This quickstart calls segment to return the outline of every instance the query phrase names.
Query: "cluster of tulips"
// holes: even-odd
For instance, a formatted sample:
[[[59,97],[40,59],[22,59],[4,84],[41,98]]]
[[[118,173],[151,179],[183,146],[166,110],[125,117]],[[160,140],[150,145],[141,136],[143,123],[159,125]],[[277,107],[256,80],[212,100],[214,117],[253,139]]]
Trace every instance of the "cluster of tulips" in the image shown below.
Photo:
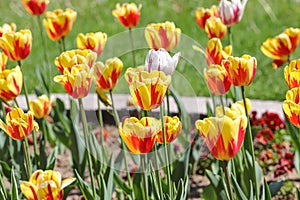
[[[123,68],[123,62],[117,57],[109,58],[105,62],[97,61],[105,47],[108,35],[102,32],[86,33],[79,33],[76,38],[77,49],[66,50],[65,40],[72,28],[77,16],[77,12],[69,8],[45,12],[50,0],[22,0],[22,4],[28,13],[34,16],[45,16],[42,23],[50,40],[58,42],[62,54],[55,58],[54,63],[60,74],[54,77],[54,82],[61,84],[72,99],[77,99],[82,121],[84,140],[86,148],[90,150],[90,139],[91,132],[88,127],[82,99],[90,93],[91,84],[95,84],[99,100],[112,108],[121,141],[127,173],[128,188],[131,192],[126,193],[130,198],[135,199],[134,186],[129,173],[126,158],[126,148],[133,154],[141,156],[144,188],[142,199],[148,199],[153,197],[148,181],[149,176],[145,172],[145,167],[147,154],[152,151],[157,151],[156,147],[163,147],[167,183],[165,185],[167,189],[163,189],[162,177],[158,176],[152,180],[160,186],[155,197],[159,199],[187,198],[188,188],[180,184],[176,190],[171,179],[171,166],[167,148],[178,136],[182,130],[181,116],[170,116],[170,112],[164,108],[165,100],[168,96],[173,73],[180,59],[180,53],[170,55],[180,42],[181,31],[173,22],[153,23],[146,26],[145,31],[145,39],[150,49],[145,59],[145,65],[137,66],[133,49],[133,66],[126,69],[125,76],[131,96],[136,105],[141,109],[140,116],[127,118],[120,122],[113,100],[112,91],[115,87]],[[231,33],[231,27],[238,24],[242,18],[246,6],[247,0],[221,0],[218,6],[213,6],[209,9],[199,7],[196,12],[196,20],[201,29],[207,33],[209,40],[204,51],[207,67],[203,72],[213,100],[213,114],[202,120],[196,120],[195,125],[205,140],[207,146],[215,158],[224,164],[222,173],[217,176],[222,178],[226,197],[232,200],[243,193],[238,185],[233,194],[232,183],[238,184],[236,180],[240,169],[233,164],[245,165],[245,171],[250,174],[250,184],[254,184],[254,191],[248,192],[259,199],[260,189],[260,182],[255,161],[251,130],[248,118],[252,103],[245,96],[244,87],[250,85],[255,77],[257,64],[256,58],[249,55],[243,55],[239,57],[232,56]],[[33,100],[29,100],[23,73],[21,61],[27,58],[30,53],[32,45],[32,35],[30,30],[17,30],[16,24],[5,24],[0,27],[0,46],[2,50],[0,58],[0,97],[3,104],[3,114],[7,112],[5,121],[0,120],[0,128],[8,134],[13,140],[22,141],[28,181],[24,181],[19,185],[24,196],[28,199],[63,199],[63,189],[69,185],[75,182],[76,178],[62,179],[60,173],[53,170],[39,169],[37,162],[33,170],[27,136],[32,134],[34,146],[34,163],[38,154],[36,133],[39,129],[39,125],[36,120],[47,120],[54,102],[51,98],[51,86],[46,93]],[[289,60],[289,56],[296,48],[300,34],[300,30],[290,28],[276,38],[268,39],[262,46],[262,51],[268,56],[275,59],[273,66],[278,66]],[[299,112],[299,68],[300,60],[291,61],[285,69],[285,77],[290,89],[283,104],[284,110],[289,120],[300,129]],[[139,22],[142,5],[137,6],[133,3],[116,4],[112,13],[118,20],[123,27],[128,29],[129,36],[133,48],[132,30]],[[86,153],[91,187],[91,192],[87,192],[88,185],[79,185],[85,198],[98,199],[102,191],[106,191],[103,177],[96,168],[93,155]],[[231,89],[242,94],[242,99],[234,98],[231,104],[224,104],[224,98]],[[17,98],[23,89],[26,97],[27,108],[28,112],[24,113],[18,106]],[[14,69],[6,69],[7,59],[18,62]],[[160,107],[160,119],[151,116],[151,111]],[[223,49],[222,41],[227,33],[229,44]],[[43,42],[45,61],[48,61],[46,44]],[[249,185],[249,179],[243,182]],[[188,181],[186,177],[181,183]],[[269,188],[265,183],[264,188]],[[47,62],[48,67],[52,66]]]

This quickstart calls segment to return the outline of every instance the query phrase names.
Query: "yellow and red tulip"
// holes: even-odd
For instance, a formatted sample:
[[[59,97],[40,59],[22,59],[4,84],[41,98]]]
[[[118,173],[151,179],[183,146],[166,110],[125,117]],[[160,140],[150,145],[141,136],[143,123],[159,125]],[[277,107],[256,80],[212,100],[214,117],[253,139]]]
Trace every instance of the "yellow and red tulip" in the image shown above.
[[[130,151],[135,154],[145,154],[149,152],[150,152],[154,145],[156,140],[156,137],[161,128],[161,123],[158,119],[150,117],[145,117],[141,119],[140,120],[134,117],[130,117],[132,118],[127,118],[123,123],[119,125],[119,132],[121,137]]]
[[[204,29],[205,28],[205,24],[207,19],[213,16],[216,17],[218,17],[218,7],[214,5],[212,7],[208,9],[208,8],[199,7],[196,11],[195,13],[196,17],[196,20],[200,28]]]
[[[225,67],[229,72],[229,74],[232,80],[233,85],[238,86],[247,86],[251,84],[255,76],[256,72],[257,62],[255,57],[252,57],[248,55],[244,55],[241,57],[234,57],[230,56],[227,60],[223,61],[223,63]]]
[[[162,48],[158,50],[157,51],[153,49],[150,50],[147,55],[145,65],[148,72],[155,70],[162,71],[167,75],[172,75],[178,63],[180,56],[180,52],[176,53],[172,58],[170,55],[165,49]]]
[[[272,65],[274,69],[275,69],[279,67],[289,60],[289,55],[294,52],[299,42],[300,34],[300,29],[296,28],[288,28],[282,33],[272,38],[269,38],[265,41],[263,43],[261,47],[261,51],[267,56],[275,60],[273,61]]]
[[[77,14],[78,13],[69,8],[68,8],[64,11],[60,9],[57,9],[53,11],[47,11],[45,15],[46,19],[43,20],[43,24],[45,28],[50,39],[54,41],[60,40],[66,37],[70,32],[76,19]]]
[[[13,61],[17,61],[24,60],[29,54],[31,50],[32,44],[32,35],[30,30],[26,29],[25,30],[21,30],[17,32],[4,32],[2,36],[1,38],[0,36],[0,47],[3,51],[7,57]]]
[[[223,60],[227,59],[231,54],[232,52],[232,46],[230,45],[226,46],[223,51],[223,49],[221,41],[219,38],[213,38],[209,40],[206,46],[205,54],[206,56],[206,62],[208,67],[212,65],[212,64],[216,64],[221,65]]]
[[[49,0],[22,0],[22,3],[24,7],[29,14],[38,16],[44,13],[49,2]]]
[[[56,57],[55,62],[55,64],[59,71],[63,74],[65,70],[70,72],[72,67],[75,65],[85,64],[89,66],[90,69],[94,64],[95,60],[96,62],[97,57],[96,53],[92,52],[92,51],[87,49],[83,50],[75,49],[77,50],[71,50],[64,52],[58,57]]]
[[[131,28],[137,26],[138,23],[140,18],[140,10],[142,6],[140,3],[138,8],[135,3],[123,3],[121,7],[119,3],[116,4],[116,9],[112,11],[113,17],[114,15],[125,28]]]
[[[32,100],[30,102],[30,109],[35,117],[39,119],[44,117],[48,115],[49,115],[50,111],[51,111],[52,101],[50,100],[49,99],[47,95],[42,95],[37,98],[38,99]]]
[[[65,89],[68,93],[71,96],[76,99],[81,98],[87,96],[90,90],[91,82],[91,78],[89,66],[85,64],[79,64],[73,66],[69,72],[69,70],[65,70],[63,74],[64,75],[59,75],[54,77],[54,81],[63,85]]]
[[[0,27],[0,36],[1,38],[3,34],[7,32],[15,32],[16,30],[16,25],[15,23],[7,24],[6,23],[1,26]]]
[[[204,69],[204,76],[210,90],[213,94],[218,95],[222,95],[226,93],[230,88],[232,84],[231,78],[230,77],[226,69],[221,65],[212,65],[206,69]]]
[[[16,67],[12,69],[6,69],[0,73],[0,98],[4,100],[5,101],[10,101],[15,99],[20,93],[22,89],[23,80],[23,76],[21,70],[19,66]]]
[[[223,113],[223,109],[222,106],[220,106],[216,107],[216,114],[215,112],[216,117],[223,117],[225,115],[233,119],[235,119],[242,115],[246,116],[245,111],[244,102],[242,101],[238,101],[234,103],[233,103],[230,108],[226,107],[224,107],[225,113]],[[250,113],[252,105],[251,104],[250,100],[247,97],[246,99],[247,113]]]
[[[84,50],[85,49],[89,49],[98,54],[96,55],[99,56],[100,56],[105,46],[107,39],[107,33],[97,32],[95,33],[90,33],[84,34],[82,33],[78,34],[76,40],[77,44],[77,48],[80,49]]]
[[[168,144],[175,140],[178,136],[182,128],[182,124],[180,120],[177,116],[172,117],[166,116],[164,116],[164,123],[165,131],[164,129],[166,136],[166,143]],[[161,144],[164,144],[163,137],[162,131],[159,131],[157,135],[156,141]]]
[[[283,108],[284,112],[291,123],[295,125],[298,128],[300,128],[300,87],[296,87],[298,88],[294,88],[286,92],[286,99],[283,103]]]
[[[196,128],[200,131],[201,135],[205,138],[206,143],[209,149],[215,158],[219,160],[223,160],[228,161],[236,155],[240,149],[243,143],[247,125],[247,119],[245,115],[241,115],[234,119],[233,119],[228,116],[224,115],[223,117],[210,117],[203,120],[197,120],[195,123]]]
[[[28,111],[28,113],[24,113],[22,109],[18,108],[14,108],[13,110],[6,114],[6,123],[4,123],[0,118],[0,128],[5,132],[9,135],[8,136],[15,140],[21,140],[28,136],[33,130],[34,129],[38,130],[39,129],[38,124],[34,121],[34,117],[31,111]]]
[[[297,87],[300,87],[300,59],[296,60],[292,60],[289,65],[288,65],[284,68],[284,72],[285,80],[287,84],[290,89]]]
[[[123,63],[122,62],[119,58],[115,57],[106,60],[105,65],[101,62],[96,62],[94,66],[92,67],[91,71],[91,75],[98,89],[105,90],[105,91],[110,90],[114,88],[118,80],[118,79],[123,67]]]
[[[162,102],[171,81],[171,75],[166,75],[161,71],[154,70],[150,72],[144,71],[138,68],[128,68],[125,74],[125,78],[129,86],[130,92],[133,98],[134,102],[138,105],[144,110],[150,110],[159,107]]]
[[[52,170],[48,170],[44,171],[40,170],[36,170],[31,176],[29,180],[30,181],[22,181],[20,187],[21,190],[24,196],[29,200],[51,200],[62,200],[63,198],[63,189],[74,182],[77,179],[73,178],[67,178],[63,180],[60,173],[56,171]]]
[[[6,67],[8,58],[3,52],[0,52],[0,72],[4,71]]]
[[[177,28],[173,22],[166,21],[165,23],[154,23],[147,25],[147,26],[145,30],[145,37],[149,47],[152,49],[159,50],[157,49],[163,48],[168,51],[170,51],[176,48],[180,40],[181,33],[181,29]]]
[[[207,34],[208,37],[210,38],[214,38],[214,37],[218,38],[222,40],[225,36],[227,32],[227,26],[223,24],[220,18],[216,17],[211,17],[207,19],[205,25],[205,29],[204,29]]]
[[[232,26],[240,22],[243,16],[246,4],[248,0],[242,0],[242,3],[241,0],[234,0],[230,1],[226,0],[221,0],[220,4],[219,5],[219,16],[224,24],[227,26]]]

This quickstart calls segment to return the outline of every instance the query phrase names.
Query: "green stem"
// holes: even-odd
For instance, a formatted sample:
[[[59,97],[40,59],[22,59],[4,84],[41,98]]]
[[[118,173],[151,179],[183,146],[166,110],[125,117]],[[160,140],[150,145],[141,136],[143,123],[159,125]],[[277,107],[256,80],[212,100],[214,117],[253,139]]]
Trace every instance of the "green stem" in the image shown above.
[[[211,94],[213,106],[213,108],[212,113],[213,111],[213,116],[215,116],[216,105],[215,96],[214,94]]]
[[[161,177],[159,173],[159,166],[158,162],[159,163],[158,159],[157,150],[157,146],[155,143],[154,148],[155,148],[154,151],[155,158],[154,163],[155,161],[155,167],[157,171],[156,176],[158,183],[159,187],[160,199],[163,199],[163,192],[162,188]]]
[[[30,109],[30,105],[28,96],[28,92],[26,83],[24,73],[24,71],[22,67],[21,61],[19,61],[21,60],[17,61],[22,73],[23,79],[23,85],[25,97],[27,106],[27,110],[29,111]],[[34,159],[36,166],[37,164],[38,157],[37,148],[37,143],[35,131],[32,131],[32,135],[34,146]]]
[[[228,27],[228,39],[229,45],[233,46],[232,35],[231,31],[231,27]]]
[[[100,131],[100,141],[101,139],[100,143],[102,150],[103,156],[105,160],[106,162],[107,160],[107,158],[104,146],[104,141],[103,126],[103,118],[101,108],[101,102],[98,96],[98,119]]]
[[[223,99],[221,94],[220,96],[220,101],[222,109],[223,115],[227,114],[225,113],[225,109]]]
[[[128,181],[130,187],[132,188],[132,184],[130,176],[130,172],[129,171],[127,159],[125,150],[126,148],[125,144],[122,138],[120,136],[121,140],[122,150],[124,158],[126,174]],[[117,129],[120,124],[120,122],[118,114],[116,109],[115,108],[114,100],[113,99],[112,90],[109,91],[112,104],[112,108],[113,110],[114,116],[116,123]],[[134,195],[133,191],[132,194]]]
[[[65,38],[66,37],[62,37],[62,50],[65,52],[66,51]]]
[[[31,176],[32,168],[31,164],[29,151],[27,138],[25,137],[22,141],[23,148],[24,152],[25,161],[26,171],[28,179],[28,181]]]
[[[230,200],[234,200],[233,195],[232,189],[230,181],[230,176],[228,168],[228,161],[223,161],[223,167],[225,174],[226,179],[226,183],[229,194]]]
[[[45,37],[43,33],[42,23],[41,25],[40,20],[40,16],[37,16],[37,19],[38,23],[37,21],[39,28],[39,30],[42,42],[43,49],[45,62],[46,62],[48,74],[48,86],[47,90],[48,96],[50,96],[51,86],[51,66],[50,66],[48,57],[47,52],[47,48],[48,50]]]
[[[92,162],[92,160],[91,156],[89,152],[90,148],[89,143],[89,133],[88,129],[86,116],[82,100],[82,98],[78,98],[79,106],[81,117],[83,128],[85,144],[88,151],[87,150],[88,162],[89,172],[91,180],[92,189],[93,193],[93,197],[96,198],[96,189],[94,181],[95,181],[94,178]]]
[[[259,198],[259,187],[256,181],[256,174],[255,159],[254,148],[252,138],[252,133],[251,128],[250,121],[249,117],[246,103],[246,99],[245,95],[244,86],[241,86],[242,96],[245,110],[245,114],[247,118],[248,124],[248,133],[250,134],[246,134],[247,140],[248,138],[249,145],[249,149],[251,154],[252,160],[253,174],[252,172],[253,177],[253,181],[255,186],[256,195],[256,199],[258,200]]]
[[[134,67],[138,66],[136,65],[135,52],[133,39],[132,34],[132,30],[133,29],[129,28],[129,34],[131,47],[131,51],[133,60]]]
[[[170,116],[170,105],[169,94],[169,90],[167,90],[166,94],[166,98],[167,102],[166,100],[167,106],[167,115]]]
[[[168,152],[166,138],[166,131],[165,131],[163,111],[164,111],[163,104],[161,104],[160,107],[161,126],[162,128],[163,126],[162,130],[163,138],[164,154],[166,162],[167,176],[167,183],[169,191],[170,198],[173,199],[172,187],[170,171],[169,160],[168,156]]]
[[[145,169],[145,158],[144,158],[146,155],[147,154],[143,155],[142,154],[140,155],[142,168],[143,180],[144,192],[145,196],[145,200],[148,200],[149,199],[148,194],[148,190],[147,177]]]

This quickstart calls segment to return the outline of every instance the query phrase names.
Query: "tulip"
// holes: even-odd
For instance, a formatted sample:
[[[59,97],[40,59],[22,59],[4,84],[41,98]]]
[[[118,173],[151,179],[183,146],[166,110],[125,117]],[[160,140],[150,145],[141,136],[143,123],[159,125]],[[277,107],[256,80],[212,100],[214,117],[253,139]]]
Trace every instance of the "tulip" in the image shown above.
[[[218,95],[222,95],[226,93],[230,88],[232,83],[231,79],[227,71],[223,66],[219,65],[211,65],[209,68],[205,69],[204,70],[204,76],[210,90],[213,94]]]
[[[253,80],[256,73],[256,69],[257,63],[256,58],[248,55],[244,55],[241,57],[231,57],[233,56],[228,57],[228,60],[224,61],[223,62],[224,65],[226,69],[228,69],[231,78],[234,85],[237,86],[247,86],[251,84]]]
[[[0,72],[3,72],[5,70],[7,63],[8,57],[2,52],[0,52]]]
[[[197,9],[195,15],[196,13],[196,20],[199,26],[203,29],[205,28],[205,24],[207,19],[213,16],[216,17],[218,17],[218,7],[214,5],[209,9],[206,9],[202,7],[200,7]]]
[[[132,118],[127,118],[123,123],[119,125],[119,132],[121,137],[130,151],[134,154],[145,154],[149,152],[150,152],[153,147],[156,140],[157,133],[159,132],[161,128],[161,124],[160,120],[150,117],[144,117],[140,120],[134,117],[130,117]]]
[[[55,64],[59,71],[63,74],[65,70],[69,71],[69,73],[74,65],[87,64],[89,67],[90,68],[93,66],[95,61],[96,61],[97,57],[96,53],[95,53],[90,50],[86,49],[87,50],[81,50],[75,49],[77,50],[72,50],[64,52],[58,57],[56,57],[55,62]]]
[[[56,171],[52,170],[48,170],[44,171],[40,170],[36,170],[31,176],[29,180],[30,181],[22,181],[20,187],[21,190],[25,197],[30,200],[51,200],[62,200],[63,198],[63,189],[74,182],[77,179],[73,178],[67,178],[63,180],[60,173]]]
[[[97,32],[95,33],[89,33],[85,34],[85,35],[81,33],[77,35],[76,41],[77,43],[77,48],[80,49],[84,50],[85,49],[89,49],[98,54],[96,55],[99,57],[103,50],[105,46],[107,39],[107,33]]]
[[[234,157],[238,152],[242,146],[246,130],[247,124],[247,119],[245,115],[241,115],[234,119],[231,118],[226,115],[222,117],[210,117],[203,120],[197,120],[195,123],[196,128],[200,131],[201,135],[205,138],[206,143],[209,149],[215,158],[219,160],[223,160],[228,161]]]
[[[168,144],[175,140],[178,136],[182,128],[182,124],[177,116],[172,117],[166,116],[164,116],[164,123],[166,138],[166,143]],[[165,143],[164,142],[163,139],[163,135],[162,131],[159,131],[159,132],[157,135],[156,141],[161,144]]]
[[[220,4],[219,5],[219,16],[223,23],[224,24],[229,27],[230,26],[232,26],[240,22],[243,16],[246,4],[248,0],[243,0],[241,3],[241,0],[234,0],[230,1],[226,0],[221,0]]]
[[[23,76],[21,70],[19,66],[16,67],[12,69],[7,69],[0,73],[0,98],[4,100],[5,101],[10,101],[15,99],[20,93],[22,88],[23,80]]]
[[[1,38],[0,36],[0,47],[3,51],[7,57],[13,61],[17,61],[24,60],[29,54],[31,50],[32,44],[32,35],[30,30],[26,29],[25,30],[21,30],[18,32],[4,32],[2,36]]]
[[[140,3],[138,8],[135,3],[126,3],[122,4],[122,8],[119,3],[117,4],[116,5],[116,9],[112,11],[113,17],[114,15],[125,28],[131,28],[137,26],[138,23],[140,18],[140,10],[142,6]]]
[[[125,78],[129,86],[129,89],[135,103],[140,106],[144,110],[149,110],[154,109],[159,107],[162,102],[171,81],[171,75],[166,75],[162,72],[157,70],[149,72],[145,71],[141,71],[141,69],[132,68],[128,68],[125,73]]]
[[[49,2],[49,0],[22,0],[22,3],[24,7],[29,14],[38,16],[44,13]]]
[[[216,64],[221,65],[223,60],[227,59],[231,54],[232,50],[232,46],[230,45],[225,47],[223,51],[222,46],[222,44],[219,38],[213,38],[209,40],[206,46],[206,50],[205,52],[206,58],[206,62],[208,67],[212,65],[212,64]]]
[[[290,89],[297,87],[300,87],[300,59],[296,60],[291,61],[289,65],[284,68],[284,73],[285,79],[287,84]]]
[[[169,54],[165,49],[162,48],[156,51],[153,49],[148,52],[146,59],[145,65],[146,67],[148,72],[150,72],[154,70],[162,71],[163,72],[167,75],[172,75],[178,63],[180,56],[180,52],[176,53],[172,58]]]
[[[207,34],[209,38],[214,38],[214,37],[218,38],[222,40],[225,36],[227,32],[227,28],[226,25],[223,24],[220,18],[216,17],[210,17],[210,18],[206,20],[205,27],[205,31]]]
[[[49,114],[51,110],[52,102],[46,95],[42,95],[38,97],[38,99],[30,101],[30,109],[35,117],[39,119],[40,119],[48,115],[50,115]]]
[[[113,89],[115,86],[122,70],[123,66],[123,64],[121,60],[115,57],[114,58],[108,59],[106,61],[104,65],[102,62],[97,62],[91,70],[91,74],[93,79],[96,84],[97,88],[98,88],[105,91]]]
[[[105,91],[99,88],[96,88],[96,92],[99,99],[105,106],[112,106],[112,102],[111,101],[106,94]]]
[[[91,81],[90,70],[88,66],[84,64],[80,64],[78,65],[74,65],[71,69],[71,71],[67,70],[64,71],[63,75],[59,75],[54,77],[54,81],[63,85],[65,89],[68,93],[71,96],[76,99],[81,98],[82,98],[88,95],[90,89],[91,83]]]
[[[299,42],[300,34],[300,29],[296,28],[288,28],[282,33],[278,35],[273,38],[269,38],[265,41],[263,43],[261,47],[261,51],[267,56],[273,59],[272,67],[275,69],[279,67],[283,64],[288,61],[289,57],[289,55],[295,51],[297,46]]]
[[[7,24],[6,23],[1,26],[0,27],[0,36],[1,38],[3,34],[7,32],[15,32],[16,30],[16,25],[15,23]]]
[[[34,117],[31,111],[28,111],[28,113],[24,113],[22,109],[18,108],[14,108],[11,112],[7,113],[6,118],[6,123],[4,123],[0,118],[0,128],[5,132],[9,135],[8,136],[15,140],[21,140],[28,136],[33,130],[35,127],[36,131],[39,129],[38,124],[34,121]]]
[[[69,8],[68,7],[65,11],[58,9],[54,10],[53,12],[49,11],[45,14],[46,19],[43,20],[43,24],[45,28],[50,39],[54,41],[60,40],[66,37],[70,32],[72,28],[76,18],[77,14],[78,13]]]
[[[174,23],[172,22],[167,21],[164,23],[154,23],[147,25],[146,29],[145,30],[145,37],[149,47],[152,49],[159,50],[157,49],[163,48],[167,50],[168,51],[170,51],[176,48],[180,40],[181,32],[180,28],[176,28]]]
[[[216,114],[215,112],[216,117],[223,117],[225,115],[233,119],[233,120],[237,118],[242,115],[246,116],[245,115],[245,111],[244,102],[242,101],[238,101],[234,103],[233,103],[230,108],[226,107],[224,107],[225,113],[223,113],[223,109],[222,106],[220,106],[216,107]],[[252,105],[251,104],[250,100],[247,97],[246,99],[247,113],[250,113]]]
[[[300,87],[299,87],[289,90],[286,94],[286,99],[283,103],[283,110],[290,122],[298,128],[300,128],[300,91]]]

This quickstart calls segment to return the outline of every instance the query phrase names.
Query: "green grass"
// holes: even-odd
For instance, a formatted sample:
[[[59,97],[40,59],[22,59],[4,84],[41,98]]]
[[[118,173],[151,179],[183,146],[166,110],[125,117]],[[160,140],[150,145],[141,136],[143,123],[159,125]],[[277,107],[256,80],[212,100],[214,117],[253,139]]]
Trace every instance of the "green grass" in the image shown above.
[[[297,27],[300,20],[300,15],[297,14],[300,2],[295,0],[283,0],[279,1],[267,0],[250,0],[247,4],[243,19],[240,23],[232,28],[233,38],[233,56],[240,56],[244,54],[249,54],[257,58],[258,64],[257,74],[251,86],[246,88],[248,98],[283,100],[288,89],[285,83],[283,73],[283,68],[274,71],[271,67],[272,60],[263,55],[260,50],[260,46],[266,38],[274,36],[282,32],[285,28],[292,27]],[[180,44],[174,52],[179,51],[183,54],[172,81],[175,88],[183,95],[187,95],[208,96],[209,94],[201,73],[206,65],[202,55],[192,50],[193,43],[205,47],[208,39],[203,30],[199,28],[195,20],[195,10],[200,6],[205,7],[209,7],[213,4],[218,4],[218,1],[196,0],[177,0],[173,1],[169,0],[145,0],[147,1],[135,1],[143,5],[141,12],[141,19],[137,27],[134,32],[135,46],[140,48],[136,51],[136,55],[138,64],[143,64],[148,49],[143,36],[143,30],[138,28],[143,28],[149,23],[155,22],[174,21],[178,28],[179,26],[183,33]],[[109,38],[107,45],[99,60],[104,60],[109,57],[116,56],[120,57],[124,63],[124,70],[132,66],[128,34],[125,30],[112,15],[111,12],[115,7],[115,1],[103,0],[88,0],[84,1],[70,0],[52,0],[49,5],[47,10],[51,10],[69,7],[78,12],[77,18],[72,31],[66,39],[67,49],[72,49],[76,48],[75,38],[79,32],[83,33],[99,31],[106,32]],[[23,63],[25,74],[25,79],[31,93],[34,92],[34,88],[41,85],[36,75],[37,68],[43,69],[45,65],[42,46],[36,19],[28,14],[22,6],[20,0],[2,0],[0,3],[0,24],[15,22],[18,30],[27,28],[31,29],[33,36],[33,46],[31,54]],[[48,39],[47,37],[48,53],[51,64],[51,74],[46,76],[54,76],[59,73],[53,62],[56,56],[60,54],[58,44]],[[122,76],[114,92],[129,92],[126,83]],[[63,87],[53,82],[52,87],[52,92],[64,92]],[[300,53],[299,50],[292,54],[292,58],[297,58]],[[9,62],[8,68],[15,67],[15,63]],[[224,38],[223,45],[227,45],[227,38]],[[126,2],[122,0],[120,3]]]

